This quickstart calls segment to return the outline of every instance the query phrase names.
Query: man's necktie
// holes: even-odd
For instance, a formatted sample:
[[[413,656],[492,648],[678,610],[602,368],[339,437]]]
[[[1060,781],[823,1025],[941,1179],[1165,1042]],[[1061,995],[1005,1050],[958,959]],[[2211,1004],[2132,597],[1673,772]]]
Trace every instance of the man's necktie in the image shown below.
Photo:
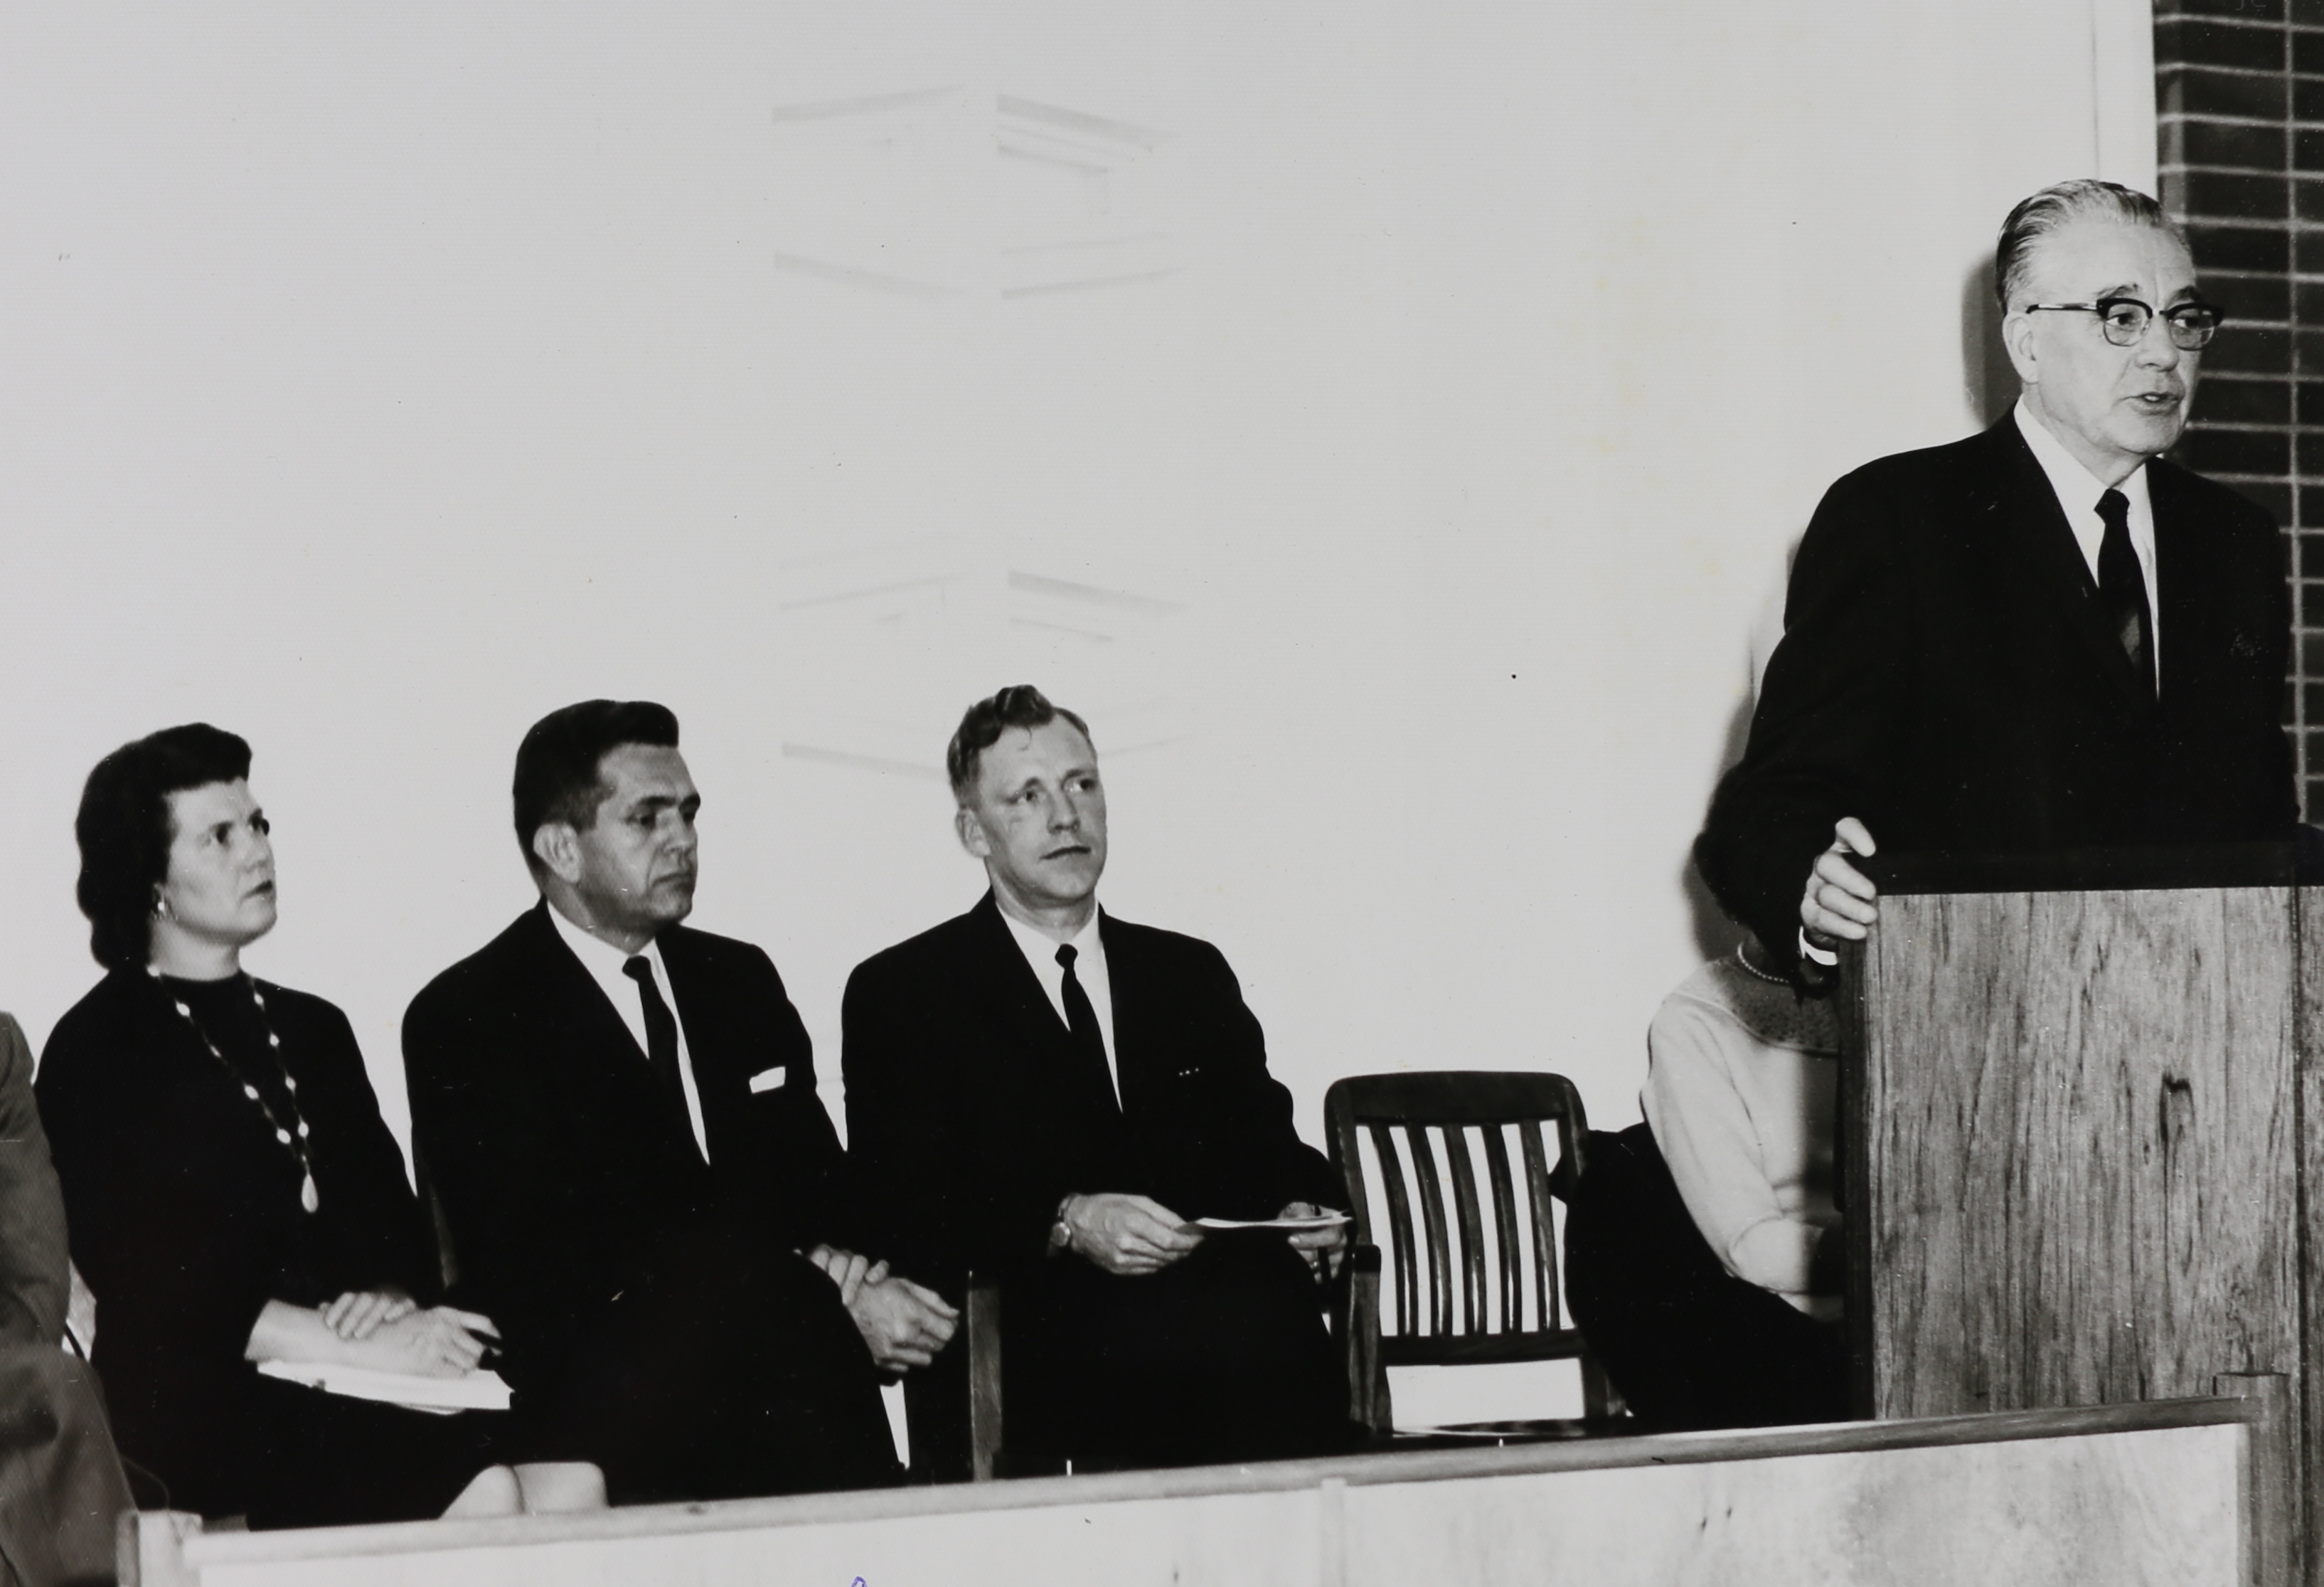
[[[2098,586],[2107,617],[2151,696],[2155,690],[2151,613],[2144,574],[2128,530],[2128,499],[2118,491],[2109,488],[2100,496],[2096,508],[2106,526],[2098,558]]]
[[[1093,1102],[1100,1100],[1110,1112],[1120,1108],[1095,1010],[1075,973],[1076,949],[1070,945],[1059,946],[1055,957],[1064,971],[1062,993],[1075,1063],[1077,1081],[1087,1090]]]
[[[642,955],[633,955],[625,962],[622,972],[639,985],[648,1039],[648,1057],[667,1108],[681,1140],[696,1146],[679,1070],[678,1031],[676,1019],[659,991],[650,961]]]

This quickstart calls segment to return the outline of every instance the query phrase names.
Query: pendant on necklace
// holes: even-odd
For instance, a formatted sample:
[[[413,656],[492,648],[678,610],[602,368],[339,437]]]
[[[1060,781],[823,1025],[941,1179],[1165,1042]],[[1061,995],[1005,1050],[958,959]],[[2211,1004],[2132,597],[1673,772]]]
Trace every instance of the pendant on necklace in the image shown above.
[[[318,1212],[319,1195],[310,1169],[303,1175],[300,1196],[301,1204],[305,1211],[310,1214]]]

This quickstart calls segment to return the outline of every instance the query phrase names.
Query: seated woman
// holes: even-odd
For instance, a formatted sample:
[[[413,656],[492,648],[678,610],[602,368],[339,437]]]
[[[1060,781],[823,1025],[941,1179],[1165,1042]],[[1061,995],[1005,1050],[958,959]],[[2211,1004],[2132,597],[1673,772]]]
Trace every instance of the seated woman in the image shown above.
[[[436,1287],[433,1247],[346,1019],[334,1005],[244,975],[238,953],[274,926],[277,902],[268,825],[246,784],[250,749],[237,736],[197,724],[156,733],[109,754],[88,777],[75,827],[83,860],[77,893],[106,976],[56,1025],[35,1085],[64,1193],[72,1257],[99,1304],[96,1353],[120,1449],[169,1488],[172,1507],[272,1527],[602,1505],[593,1466],[511,1466],[506,1415],[441,1416],[333,1395],[260,1374],[263,1361],[344,1363],[422,1376],[456,1377],[476,1366],[494,1332],[486,1317],[420,1303]]]
[[[1594,1134],[1569,1208],[1567,1270],[1572,1310],[1615,1385],[1643,1424],[1658,1431],[1839,1420],[1849,1415],[1840,1313],[1842,1238],[1832,1195],[1837,1030],[1829,1001],[1805,1000],[1747,958],[1748,942],[1734,956],[1705,965],[1665,999],[1648,1030],[1649,1074],[1641,1100],[1647,1121],[1616,1134]]]

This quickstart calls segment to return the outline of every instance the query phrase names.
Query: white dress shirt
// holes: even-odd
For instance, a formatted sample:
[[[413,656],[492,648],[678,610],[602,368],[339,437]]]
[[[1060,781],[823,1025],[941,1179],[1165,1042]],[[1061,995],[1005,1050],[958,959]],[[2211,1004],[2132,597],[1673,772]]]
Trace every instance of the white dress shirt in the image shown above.
[[[547,909],[560,936],[603,990],[635,1040],[641,1061],[650,1063],[642,988],[625,973],[624,965],[632,955],[594,936],[564,917],[552,901]],[[657,943],[650,940],[639,952],[650,967],[655,983],[677,1026],[678,1066],[689,1122],[699,1151],[707,1163],[706,1135],[682,1019]]]
[[[2112,488],[2089,473],[2035,417],[2021,396],[2014,413],[2015,422],[2051,484],[2095,582],[2106,526],[2097,511],[2097,503],[2107,488],[2118,490],[2128,501],[2127,527],[2131,544],[2140,561],[2150,616],[2150,647],[2158,690],[2161,675],[2160,631],[2153,519],[2144,464]]]
[[[1061,945],[1076,949],[1075,975],[1094,1010],[1103,1046],[1109,1074],[1119,1106],[1120,1086],[1114,1051],[1113,1019],[1109,974],[1100,925],[1100,915],[1094,909],[1088,923],[1065,944],[1060,944],[1001,910],[1001,918],[1039,982],[1059,1020],[1070,1027],[1063,995],[1064,969],[1055,956]]]

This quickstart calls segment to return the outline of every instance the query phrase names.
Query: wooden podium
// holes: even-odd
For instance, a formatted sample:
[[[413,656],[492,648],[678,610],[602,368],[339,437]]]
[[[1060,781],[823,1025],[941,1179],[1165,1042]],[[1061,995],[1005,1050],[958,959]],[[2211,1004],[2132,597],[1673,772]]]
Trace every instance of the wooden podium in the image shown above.
[[[1850,1253],[1849,1320],[1859,1411],[1880,1419],[2245,1393],[2274,1399],[2280,1433],[2253,1474],[2280,1512],[2281,1550],[2262,1578],[2295,1581],[2306,1562],[2324,1563],[2303,1472],[2324,1472],[2324,1410],[2310,1365],[2324,1352],[2324,890],[2294,885],[2291,847],[2260,846],[1936,864],[1900,859],[1883,867],[1880,925],[1843,963],[1841,1159]]]

